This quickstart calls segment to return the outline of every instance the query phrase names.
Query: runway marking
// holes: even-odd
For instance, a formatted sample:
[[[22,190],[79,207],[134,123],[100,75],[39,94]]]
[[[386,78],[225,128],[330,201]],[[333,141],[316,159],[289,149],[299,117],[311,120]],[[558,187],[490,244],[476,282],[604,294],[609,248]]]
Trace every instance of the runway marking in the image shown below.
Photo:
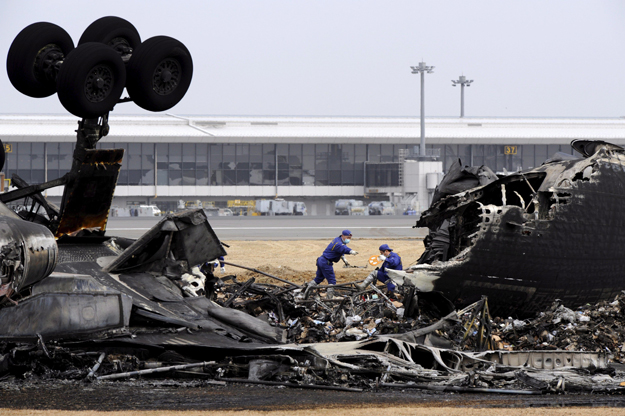
[[[336,227],[216,227],[212,230],[253,230],[290,229],[294,230],[299,229],[339,229]],[[411,229],[414,227],[348,227],[351,229]],[[152,228],[107,228],[107,231],[146,231]]]

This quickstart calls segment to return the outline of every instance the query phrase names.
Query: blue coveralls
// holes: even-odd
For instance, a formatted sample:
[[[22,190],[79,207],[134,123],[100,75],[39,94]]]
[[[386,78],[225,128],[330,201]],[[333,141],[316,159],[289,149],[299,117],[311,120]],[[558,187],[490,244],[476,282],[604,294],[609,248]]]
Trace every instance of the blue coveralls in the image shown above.
[[[341,235],[332,241],[323,252],[322,256],[317,259],[317,270],[316,272],[315,283],[320,284],[325,279],[327,279],[328,284],[332,285],[336,284],[336,279],[333,268],[333,264],[339,261],[344,254],[348,254],[352,251],[342,240]]]
[[[394,291],[396,287],[388,276],[386,269],[399,270],[403,270],[401,259],[399,255],[393,252],[391,252],[377,272],[377,279],[382,282],[386,284],[389,291]]]
[[[219,256],[218,258],[214,260],[210,262],[207,262],[202,265],[202,267],[209,267],[210,265],[215,263],[215,260],[218,260],[219,262],[219,267],[224,267],[225,265],[224,260],[225,262],[225,260],[224,256]],[[216,265],[215,268],[217,267]]]

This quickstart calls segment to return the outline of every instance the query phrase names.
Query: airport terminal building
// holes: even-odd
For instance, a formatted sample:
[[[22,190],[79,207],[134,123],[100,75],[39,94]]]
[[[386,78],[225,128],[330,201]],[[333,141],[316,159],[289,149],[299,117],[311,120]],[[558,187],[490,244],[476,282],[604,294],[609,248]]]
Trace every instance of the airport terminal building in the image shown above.
[[[180,200],[213,201],[220,204],[228,200],[281,199],[305,201],[310,215],[330,215],[336,199],[387,200],[406,201],[414,196],[416,189],[412,184],[428,175],[445,172],[454,160],[460,159],[464,165],[486,165],[499,174],[537,166],[557,152],[573,153],[569,143],[576,139],[602,140],[625,146],[625,119],[471,118],[426,118],[426,158],[419,157],[420,127],[418,118],[400,117],[292,117],[184,116],[168,115],[126,116],[110,115],[110,133],[99,142],[99,148],[124,148],[125,154],[115,194],[115,205],[157,204],[164,211],[174,211]],[[20,115],[2,115],[0,119],[0,136],[6,151],[5,177],[10,179],[14,172],[31,185],[57,178],[68,172],[71,166],[78,119],[72,116]],[[44,192],[52,202],[59,202],[63,190],[56,188]],[[414,161],[429,162],[427,171],[412,168]],[[435,184],[428,182],[427,190],[431,193]]]

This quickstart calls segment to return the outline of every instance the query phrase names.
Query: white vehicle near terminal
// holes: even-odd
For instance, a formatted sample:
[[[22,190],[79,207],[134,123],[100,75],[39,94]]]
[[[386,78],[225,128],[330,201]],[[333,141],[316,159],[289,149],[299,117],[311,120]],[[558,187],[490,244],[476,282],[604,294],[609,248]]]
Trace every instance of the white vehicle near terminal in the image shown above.
[[[112,206],[110,212],[111,216],[116,217],[123,217],[146,216],[158,216],[162,215],[161,210],[155,205],[133,205],[124,207]]]
[[[155,205],[140,205],[137,209],[137,216],[158,216],[162,215],[161,210]]]
[[[363,201],[352,199],[340,199],[335,202],[335,215],[351,215],[353,216],[360,215],[364,216],[369,214],[368,207],[364,205]]]
[[[368,211],[369,215],[395,215],[395,206],[392,202],[388,201],[378,201],[376,202],[371,202],[368,206]]]
[[[292,204],[293,208],[293,215],[308,215],[307,210],[307,208],[304,202],[296,201],[291,201],[290,203]]]
[[[298,201],[288,201],[278,198],[279,199],[267,200],[256,200],[256,213],[262,216],[285,215],[307,215],[307,208],[304,202]]]
[[[231,209],[227,208],[207,207],[208,208],[203,208],[204,213],[208,216],[233,216],[233,212]]]

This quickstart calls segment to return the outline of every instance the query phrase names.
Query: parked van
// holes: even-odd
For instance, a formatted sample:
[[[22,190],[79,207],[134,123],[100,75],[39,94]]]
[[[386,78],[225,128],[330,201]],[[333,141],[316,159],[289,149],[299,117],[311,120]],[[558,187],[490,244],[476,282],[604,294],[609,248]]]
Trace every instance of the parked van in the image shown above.
[[[233,212],[231,209],[225,208],[208,207],[203,209],[204,213],[208,216],[233,216]]]
[[[378,202],[371,202],[368,206],[369,215],[395,215],[395,206],[392,202],[388,201],[380,201]]]
[[[352,199],[340,199],[335,202],[335,215],[369,215],[368,208],[364,205],[363,201]]]
[[[307,215],[307,209],[305,203],[300,201],[287,201],[278,197],[278,199],[268,200],[256,200],[256,212],[260,215]]]
[[[292,207],[293,215],[303,215],[301,216],[307,215],[307,208],[304,202],[296,201],[290,201],[290,207]]]
[[[137,210],[138,216],[160,216],[161,212],[159,208],[155,205],[140,205]]]

